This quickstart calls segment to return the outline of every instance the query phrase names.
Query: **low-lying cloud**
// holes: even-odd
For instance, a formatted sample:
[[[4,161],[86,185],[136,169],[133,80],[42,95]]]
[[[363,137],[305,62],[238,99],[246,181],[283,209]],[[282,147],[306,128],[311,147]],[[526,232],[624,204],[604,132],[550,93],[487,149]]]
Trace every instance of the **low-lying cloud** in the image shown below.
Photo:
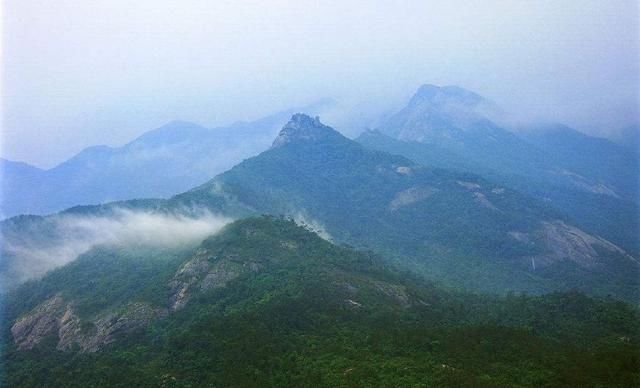
[[[6,237],[3,242],[4,265],[0,277],[3,287],[18,284],[32,278],[40,277],[50,270],[68,263],[97,246],[112,246],[117,247],[126,246],[170,248],[196,244],[218,231],[232,220],[228,218],[215,215],[205,211],[193,213],[189,215],[118,209],[108,215],[62,215],[54,216],[53,229],[53,237],[44,239],[37,237],[14,241]]]
[[[328,232],[323,224],[316,220],[306,215],[303,212],[299,211],[293,214],[293,220],[297,225],[302,226],[315,233],[323,239],[331,242],[333,240],[331,236]]]

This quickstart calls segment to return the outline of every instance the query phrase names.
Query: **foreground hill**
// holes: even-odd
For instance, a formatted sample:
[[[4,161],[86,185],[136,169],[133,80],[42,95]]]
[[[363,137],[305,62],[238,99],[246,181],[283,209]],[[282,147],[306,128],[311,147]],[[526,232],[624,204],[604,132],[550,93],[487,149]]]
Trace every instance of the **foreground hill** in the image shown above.
[[[98,204],[104,202],[137,198],[165,198],[189,189],[230,168],[237,163],[268,148],[274,136],[291,115],[300,108],[277,113],[252,122],[239,122],[227,127],[209,129],[189,122],[175,121],[145,133],[134,140],[120,147],[95,146],[87,148],[68,160],[49,170],[40,170],[21,163],[0,160],[0,175],[2,179],[2,191],[0,201],[0,216],[9,217],[21,214],[47,214],[78,205]],[[324,101],[300,109],[313,113],[327,107],[330,101]]]
[[[563,125],[540,125],[513,131],[495,123],[500,122],[500,111],[484,98],[472,92],[456,87],[442,87],[423,85],[404,108],[384,121],[376,131],[365,132],[356,140],[367,147],[405,156],[426,166],[449,168],[475,173],[543,200],[564,211],[581,226],[614,242],[633,252],[640,252],[640,230],[639,217],[640,197],[637,183],[640,176],[637,151],[620,146],[608,140],[587,136]]]
[[[97,248],[37,281],[30,282],[6,296],[2,330],[2,386],[204,386],[399,386],[421,385],[438,386],[630,386],[638,383],[638,312],[623,303],[591,299],[576,293],[536,297],[512,296],[502,299],[443,291],[412,276],[391,271],[377,256],[334,245],[286,219],[263,217],[237,221],[192,249],[168,251]]]

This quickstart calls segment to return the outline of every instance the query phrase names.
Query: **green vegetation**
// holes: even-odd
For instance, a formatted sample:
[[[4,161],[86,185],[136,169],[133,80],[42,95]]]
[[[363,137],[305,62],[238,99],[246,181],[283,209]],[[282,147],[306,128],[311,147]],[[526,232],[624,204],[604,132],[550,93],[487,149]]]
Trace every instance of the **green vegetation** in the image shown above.
[[[640,298],[638,281],[640,274],[638,265],[615,252],[601,252],[600,266],[586,269],[578,264],[580,258],[553,263],[544,270],[533,270],[530,257],[547,253],[546,238],[540,234],[541,221],[560,220],[570,223],[566,215],[546,203],[470,173],[424,167],[406,158],[368,149],[343,137],[328,127],[323,127],[324,137],[312,140],[294,140],[247,160],[202,186],[172,199],[172,203],[220,208],[220,203],[239,202],[261,213],[291,215],[318,223],[339,242],[378,252],[399,266],[420,274],[426,278],[464,289],[501,294],[510,291],[536,293],[576,289],[593,295],[604,296],[610,295],[636,303]],[[526,242],[513,237],[512,232],[525,233],[530,241]]]
[[[239,220],[203,242],[196,250],[144,252],[97,249],[39,281],[29,283],[7,295],[2,344],[3,386],[329,386],[633,386],[640,383],[638,310],[622,302],[590,298],[576,292],[534,296],[511,294],[501,298],[444,290],[413,275],[393,270],[375,254],[334,245],[288,220],[269,216]],[[88,321],[132,301],[142,301],[156,308],[166,308],[174,291],[170,284],[176,273],[195,258],[203,258],[212,266],[235,269],[237,276],[220,287],[195,288],[184,308],[160,316],[135,333],[124,333],[95,353],[56,350],[56,333],[50,334],[31,350],[16,350],[9,329],[16,318],[29,313],[35,305],[59,293]]]
[[[445,144],[430,144],[398,140],[376,131],[368,131],[359,136],[357,141],[368,148],[406,157],[425,166],[478,174],[492,181],[541,199],[545,199],[582,227],[611,241],[636,254],[640,251],[640,224],[638,196],[636,183],[638,173],[637,156],[615,146],[604,139],[590,138],[566,128],[566,135],[557,130],[550,133],[531,134],[524,138],[530,142],[524,149],[507,144],[484,144],[479,146],[473,142],[468,143],[466,149],[456,149]],[[585,176],[596,182],[608,182],[610,186],[620,188],[624,196],[612,196],[590,192],[582,187],[576,186],[576,182],[588,181]],[[565,175],[569,171],[575,171],[578,175],[572,176],[576,181],[572,183],[571,175]],[[544,157],[540,158],[540,150],[544,151]],[[510,149],[517,149],[515,156]]]
[[[515,172],[524,170],[528,160],[540,160],[541,156],[513,159],[519,163],[496,175],[491,168],[501,164],[494,159],[492,165],[469,158],[462,160],[451,151],[436,147],[378,139],[382,135],[369,133],[368,137],[393,147],[409,147],[409,156],[430,166],[425,167],[404,157],[366,148],[308,117],[296,115],[283,133],[286,141],[255,157],[248,159],[203,185],[167,200],[140,200],[73,208],[64,213],[82,216],[109,214],[115,209],[141,209],[172,214],[206,210],[234,218],[240,218],[258,214],[286,215],[302,220],[327,233],[337,242],[377,252],[399,268],[416,273],[426,279],[462,289],[503,295],[510,291],[536,294],[577,289],[588,294],[603,297],[609,296],[634,303],[640,301],[640,265],[615,248],[598,249],[608,244],[591,236],[572,238],[575,233],[584,236],[565,213],[587,214],[590,207],[599,214],[576,220],[580,225],[597,224],[606,230],[605,237],[615,235],[624,240],[636,230],[626,227],[628,218],[636,218],[632,207],[609,206],[603,196],[575,198],[569,190],[556,190],[553,199],[562,205],[560,212],[544,199],[549,186],[534,175],[524,182]],[[24,217],[9,219],[0,225],[5,241],[28,239],[29,246],[65,238],[55,227],[55,217]],[[3,245],[1,254],[5,260],[0,265],[0,281],[11,283],[11,269],[19,266],[20,256],[5,250]],[[472,173],[441,169],[440,167],[480,172],[496,180],[486,180]],[[560,223],[564,227],[550,230],[543,222]],[[506,135],[504,142],[524,143]],[[605,226],[623,219],[615,228]],[[519,153],[517,146],[509,152]]]
[[[208,183],[168,200],[139,200],[70,209],[63,214],[84,217],[114,214],[122,208],[172,214],[208,211],[238,218],[261,213],[273,215],[240,219],[195,246],[168,248],[97,246],[70,263],[2,295],[0,386],[155,386],[178,387],[213,386],[323,386],[327,387],[384,386],[591,387],[640,385],[640,341],[637,262],[614,247],[571,226],[570,220],[547,203],[468,173],[424,167],[406,158],[364,148],[308,117],[297,115],[270,150],[242,163]],[[1,223],[3,238],[29,247],[46,248],[51,241],[64,241],[64,231],[56,229],[56,217],[20,216]],[[19,257],[3,255],[0,274],[8,278]],[[466,169],[441,149],[438,157],[453,164],[440,167]],[[533,258],[542,258],[538,269],[533,265]],[[476,294],[460,288],[491,293]]]

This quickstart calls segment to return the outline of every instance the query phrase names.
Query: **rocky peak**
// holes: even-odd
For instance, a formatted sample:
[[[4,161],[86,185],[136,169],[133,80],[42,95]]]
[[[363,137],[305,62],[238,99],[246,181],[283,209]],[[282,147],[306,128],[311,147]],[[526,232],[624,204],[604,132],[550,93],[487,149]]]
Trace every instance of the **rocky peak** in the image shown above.
[[[440,91],[441,87],[435,85],[429,84],[421,85],[413,96],[411,100],[412,102],[416,101],[428,100],[436,96]]]
[[[299,113],[293,115],[287,124],[286,123],[272,144],[272,149],[295,141],[315,141],[327,138],[338,134],[335,130],[321,123],[318,116],[313,118],[305,114]]]
[[[435,85],[427,84],[420,86],[410,101],[409,105],[420,105],[427,103],[437,105],[442,105],[454,103],[470,107],[473,107],[485,101],[483,97],[473,92],[457,86],[444,86],[440,87]]]
[[[456,147],[465,142],[465,132],[473,131],[477,133],[483,133],[487,136],[493,135],[491,129],[495,120],[500,120],[502,116],[501,110],[492,102],[475,93],[457,86],[438,86],[427,84],[420,86],[407,106],[400,111],[383,122],[380,127],[382,132],[392,137],[402,140],[429,143],[436,143],[455,144]]]

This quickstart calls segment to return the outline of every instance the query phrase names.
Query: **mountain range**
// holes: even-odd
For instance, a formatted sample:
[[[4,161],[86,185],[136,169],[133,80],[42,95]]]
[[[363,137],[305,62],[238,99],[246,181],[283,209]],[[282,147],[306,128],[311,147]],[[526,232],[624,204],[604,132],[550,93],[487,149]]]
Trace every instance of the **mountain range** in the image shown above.
[[[232,167],[239,162],[268,148],[273,138],[292,113],[303,111],[311,114],[320,112],[334,104],[331,100],[326,99],[305,107],[287,110],[250,122],[238,122],[226,127],[210,129],[189,122],[175,121],[148,132],[121,147],[93,146],[85,149],[73,157],[48,170],[42,170],[27,164],[0,159],[0,175],[3,179],[0,194],[0,213],[4,218],[22,214],[47,214],[63,210],[72,206],[96,204],[113,201],[140,198],[165,198],[189,189]]]
[[[74,207],[49,215],[20,215],[1,221],[0,299],[4,307],[0,319],[1,385],[14,386],[529,386],[636,386],[639,382],[640,264],[637,247],[637,169],[634,151],[556,124],[526,128],[507,127],[504,111],[489,101],[459,87],[422,86],[406,107],[354,141],[308,114],[291,113],[281,129],[269,135],[281,116],[213,131],[186,123],[171,123],[119,149],[97,148],[78,155],[63,182],[85,176],[69,193],[83,193]],[[43,171],[8,161],[3,165],[28,187]],[[123,200],[111,202],[85,196],[93,190],[104,196],[103,188]],[[144,198],[134,189],[167,190],[162,198]],[[255,152],[231,162],[219,150]],[[256,143],[244,144],[243,139],[255,130]]]
[[[62,220],[70,215],[94,217],[122,209],[194,214],[205,211],[231,218],[239,218],[256,214],[286,215],[312,226],[329,239],[382,253],[391,261],[433,280],[468,289],[500,293],[510,290],[537,293],[575,288],[597,295],[611,295],[628,300],[638,300],[638,259],[614,243],[579,228],[563,213],[546,202],[469,173],[422,166],[404,157],[369,149],[304,114],[295,114],[282,129],[269,150],[244,161],[206,183],[168,200],[132,201],[101,206],[74,208],[50,217],[18,217],[2,223],[4,264],[1,273],[8,283],[25,277],[24,268],[36,273],[44,273],[49,267],[34,271],[28,260],[36,261],[29,248],[37,246],[41,252],[53,249],[59,241],[87,231],[70,230]]]
[[[405,108],[388,118],[376,130],[364,132],[357,140],[365,146],[405,156],[424,165],[475,173],[549,203],[569,216],[583,228],[605,237],[629,250],[637,253],[640,248],[640,207],[638,152],[605,139],[592,137],[560,124],[530,125],[526,127],[505,126],[498,123],[506,121],[504,113],[491,102],[476,94],[457,87],[442,87],[423,85]]]

